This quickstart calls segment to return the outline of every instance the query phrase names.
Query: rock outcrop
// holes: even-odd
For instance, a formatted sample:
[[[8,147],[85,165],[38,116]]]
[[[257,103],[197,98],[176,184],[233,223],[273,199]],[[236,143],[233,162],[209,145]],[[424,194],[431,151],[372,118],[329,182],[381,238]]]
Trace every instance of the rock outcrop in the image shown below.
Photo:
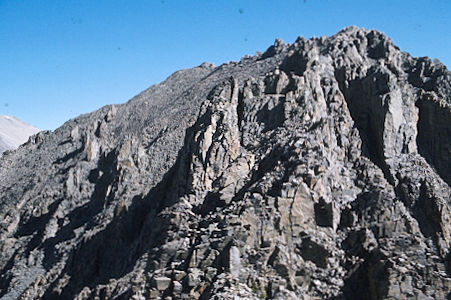
[[[285,44],[279,40],[264,53],[217,67],[208,64],[176,73],[122,105],[109,106],[69,121],[56,131],[38,133],[25,146],[0,158],[0,299],[211,299],[400,299],[446,299],[451,297],[451,166],[451,74],[442,63],[425,58],[414,58],[398,49],[391,40],[379,32],[350,27],[328,38],[298,39],[294,44]]]
[[[7,150],[14,150],[22,144],[26,142],[30,136],[39,132],[39,129],[32,126],[21,121],[14,117],[6,115],[0,115],[0,154]]]

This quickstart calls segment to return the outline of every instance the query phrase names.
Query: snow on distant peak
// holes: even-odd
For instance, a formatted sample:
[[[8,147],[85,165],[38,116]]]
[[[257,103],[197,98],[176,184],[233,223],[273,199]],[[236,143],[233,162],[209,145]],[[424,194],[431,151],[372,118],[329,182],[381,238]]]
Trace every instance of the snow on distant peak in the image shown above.
[[[0,115],[0,154],[6,150],[11,150],[15,149],[27,141],[30,136],[40,131],[40,130],[12,116],[6,115]]]

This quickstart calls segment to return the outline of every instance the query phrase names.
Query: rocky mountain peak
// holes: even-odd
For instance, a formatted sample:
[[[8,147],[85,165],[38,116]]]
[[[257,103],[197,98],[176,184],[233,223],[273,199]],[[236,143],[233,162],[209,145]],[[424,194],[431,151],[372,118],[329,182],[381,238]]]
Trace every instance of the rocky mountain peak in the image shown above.
[[[451,77],[445,66],[428,58],[414,58],[398,49],[389,38],[377,31],[349,27],[332,36],[308,39],[299,38],[291,45],[278,40],[262,54],[215,67],[205,63],[193,69],[178,71],[160,84],[151,87],[125,104],[106,107],[68,122],[54,132],[40,132],[24,146],[0,158],[0,299],[51,299],[145,299],[152,298],[195,299],[320,299],[446,299],[451,289],[450,245],[451,241],[450,198]]]

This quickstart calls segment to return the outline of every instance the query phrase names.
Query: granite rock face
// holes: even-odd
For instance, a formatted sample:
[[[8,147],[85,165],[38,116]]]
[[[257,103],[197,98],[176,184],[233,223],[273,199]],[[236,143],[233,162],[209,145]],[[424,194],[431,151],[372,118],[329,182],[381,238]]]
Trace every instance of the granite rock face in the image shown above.
[[[379,32],[350,27],[328,38],[298,39],[294,44],[285,44],[278,39],[265,53],[216,67],[206,64],[176,73],[122,105],[109,106],[70,121],[54,132],[40,132],[24,146],[0,158],[0,299],[351,299],[446,299],[451,297],[451,166],[451,74],[442,63],[425,58],[414,58],[398,49],[391,40]]]
[[[0,155],[7,150],[14,150],[22,144],[26,142],[30,136],[39,132],[39,129],[36,128],[14,117],[6,115],[0,115]]]

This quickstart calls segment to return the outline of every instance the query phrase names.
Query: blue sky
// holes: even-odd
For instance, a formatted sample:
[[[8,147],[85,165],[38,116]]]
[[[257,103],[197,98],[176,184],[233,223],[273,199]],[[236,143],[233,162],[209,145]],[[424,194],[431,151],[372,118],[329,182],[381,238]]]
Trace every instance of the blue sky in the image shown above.
[[[451,63],[451,0],[393,0],[389,1],[339,0],[116,0],[0,0],[0,114],[10,114],[42,129],[55,129],[69,119],[94,110],[107,104],[124,102],[148,87],[163,80],[176,70],[196,66],[205,61],[218,65],[231,60],[239,60],[243,55],[265,50],[278,36],[287,42],[293,42],[299,34],[307,38],[314,36],[332,35],[345,26],[354,25],[383,31],[393,39],[396,44],[413,55],[437,58],[449,67]]]

